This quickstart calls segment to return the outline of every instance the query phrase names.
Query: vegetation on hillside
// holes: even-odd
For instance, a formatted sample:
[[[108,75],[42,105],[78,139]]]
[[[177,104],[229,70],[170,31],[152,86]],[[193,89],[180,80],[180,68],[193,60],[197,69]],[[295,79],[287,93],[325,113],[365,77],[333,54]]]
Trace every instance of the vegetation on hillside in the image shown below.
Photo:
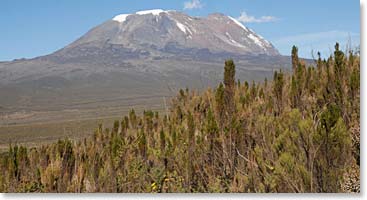
[[[321,59],[320,55],[313,65],[307,67],[305,62],[298,58],[297,47],[292,48],[292,74],[276,70],[272,81],[265,80],[261,83],[235,81],[235,64],[231,59],[225,62],[223,83],[214,89],[209,89],[200,94],[194,91],[180,90],[178,95],[172,101],[169,113],[160,113],[147,110],[140,116],[133,110],[120,120],[116,120],[112,129],[104,129],[101,124],[92,137],[79,141],[61,140],[54,144],[33,148],[10,144],[9,151],[0,155],[0,192],[7,192],[359,192],[360,158],[360,58],[358,52],[343,53],[336,43],[334,54],[327,59]]]

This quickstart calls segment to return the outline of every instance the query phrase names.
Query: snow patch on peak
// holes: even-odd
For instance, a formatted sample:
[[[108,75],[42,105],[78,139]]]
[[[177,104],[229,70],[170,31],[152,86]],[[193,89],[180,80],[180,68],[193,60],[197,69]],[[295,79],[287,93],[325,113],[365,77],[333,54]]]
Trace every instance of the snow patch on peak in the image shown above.
[[[263,42],[264,44],[265,42],[265,46],[270,47],[271,47],[271,46],[270,42],[265,39],[260,35],[255,33],[252,29],[249,28],[250,32],[250,34],[255,34],[256,36],[256,37],[260,38]]]
[[[257,37],[250,33],[248,36],[249,38],[255,42],[255,44],[256,44],[265,50],[266,48],[264,46],[263,42]]]
[[[151,10],[145,10],[136,12],[135,14],[142,15],[151,14],[157,16],[161,13],[166,13],[169,11],[165,11],[161,9],[155,9]]]
[[[176,20],[176,24],[181,31],[187,34],[189,33],[192,34],[192,33],[188,27],[177,21]]]
[[[237,20],[230,16],[228,16],[231,20],[243,29],[247,31],[248,31],[248,28],[246,27],[241,23]]]
[[[270,47],[271,46],[270,42],[265,39],[260,35],[256,35],[266,44],[266,46]]]
[[[161,12],[162,13],[168,13],[173,11],[174,10],[169,10],[165,11],[167,10],[157,9],[154,9],[150,10],[146,10],[138,11],[134,14],[140,15],[144,15],[151,14],[155,16],[159,16]],[[122,14],[115,16],[112,20],[122,23],[125,21],[126,21],[126,19],[129,15],[133,15],[131,14]]]
[[[122,23],[125,21],[126,21],[127,16],[131,15],[129,14],[120,14],[122,15],[117,15],[113,18],[112,19],[112,20]]]
[[[233,39],[231,36],[227,31],[226,33],[225,33],[229,40],[229,42],[226,42],[229,44],[233,46],[239,47],[245,49],[247,49],[247,47],[241,44],[234,40]]]

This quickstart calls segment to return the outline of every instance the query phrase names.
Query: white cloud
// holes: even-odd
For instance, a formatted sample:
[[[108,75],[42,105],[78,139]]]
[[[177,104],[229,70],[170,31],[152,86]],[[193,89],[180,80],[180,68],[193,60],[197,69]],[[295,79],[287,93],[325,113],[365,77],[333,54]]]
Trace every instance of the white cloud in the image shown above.
[[[260,23],[269,22],[273,22],[278,20],[279,19],[273,16],[262,16],[258,18],[257,18],[254,16],[249,15],[245,12],[243,11],[239,17],[238,16],[237,20],[244,23]]]
[[[193,0],[185,2],[184,3],[184,10],[199,9],[203,7],[203,4],[199,1],[201,0]]]

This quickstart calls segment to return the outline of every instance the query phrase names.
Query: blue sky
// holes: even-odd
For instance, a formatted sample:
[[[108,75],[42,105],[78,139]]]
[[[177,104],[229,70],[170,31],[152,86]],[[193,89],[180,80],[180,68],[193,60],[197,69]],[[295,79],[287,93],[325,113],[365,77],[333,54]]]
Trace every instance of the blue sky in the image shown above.
[[[319,51],[324,55],[329,56],[336,41],[340,42],[343,47],[350,39],[353,45],[360,45],[360,2],[355,0],[304,0],[300,1],[292,0],[225,0],[137,0],[133,1],[111,0],[62,0],[58,1],[42,0],[25,1],[21,0],[0,0],[0,60],[10,60],[18,58],[30,58],[51,53],[75,40],[93,27],[119,14],[126,13],[133,13],[137,11],[157,8],[182,11],[194,16],[204,16],[214,12],[219,12],[239,19],[247,26],[274,44],[277,49],[284,55],[289,55],[293,44],[298,45],[300,56],[310,58],[312,50]]]

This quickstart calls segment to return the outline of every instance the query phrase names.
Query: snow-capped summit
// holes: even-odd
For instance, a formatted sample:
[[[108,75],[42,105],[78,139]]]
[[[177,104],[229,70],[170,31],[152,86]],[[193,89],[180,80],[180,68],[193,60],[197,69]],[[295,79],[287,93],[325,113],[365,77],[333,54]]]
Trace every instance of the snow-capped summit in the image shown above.
[[[83,44],[104,44],[108,43],[134,49],[143,49],[147,51],[151,48],[155,50],[165,51],[168,46],[183,49],[207,49],[211,52],[215,53],[224,52],[237,54],[252,55],[266,54],[267,55],[279,55],[278,51],[274,48],[272,44],[232,17],[217,13],[211,14],[206,17],[193,17],[179,11],[157,9],[147,10],[138,11],[132,14],[121,14],[114,17],[110,20],[94,28],[79,40],[68,46],[72,47]]]
[[[142,15],[150,14],[155,15],[159,15],[161,13],[166,13],[169,11],[165,11],[161,9],[153,9],[151,10],[145,10],[136,12],[135,14]]]
[[[122,23],[127,20],[125,19],[131,14],[121,14],[116,16],[112,19],[115,21]]]
[[[147,15],[152,14],[150,15],[158,16],[162,13],[166,13],[174,11],[172,10],[168,10],[168,11],[160,9],[154,9],[150,10],[144,10],[138,11],[134,14],[137,15]],[[127,20],[126,19],[126,18],[131,15],[135,15],[133,14],[119,14],[112,18],[112,20],[122,23]]]

